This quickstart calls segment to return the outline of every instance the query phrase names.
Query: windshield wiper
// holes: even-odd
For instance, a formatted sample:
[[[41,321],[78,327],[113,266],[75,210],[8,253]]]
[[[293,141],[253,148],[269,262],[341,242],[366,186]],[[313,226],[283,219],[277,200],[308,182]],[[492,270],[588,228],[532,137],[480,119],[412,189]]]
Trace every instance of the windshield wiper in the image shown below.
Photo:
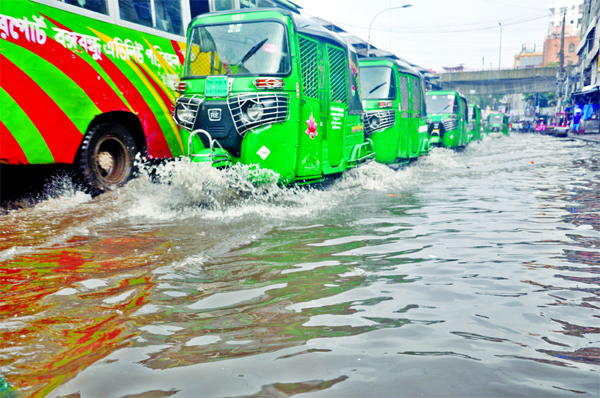
[[[236,64],[236,66],[240,66],[242,65],[254,55],[255,55],[258,50],[268,41],[268,37],[251,48],[244,56],[241,60],[241,61]]]
[[[387,83],[385,82],[383,83],[382,83],[371,90],[368,94],[371,94],[372,93]]]

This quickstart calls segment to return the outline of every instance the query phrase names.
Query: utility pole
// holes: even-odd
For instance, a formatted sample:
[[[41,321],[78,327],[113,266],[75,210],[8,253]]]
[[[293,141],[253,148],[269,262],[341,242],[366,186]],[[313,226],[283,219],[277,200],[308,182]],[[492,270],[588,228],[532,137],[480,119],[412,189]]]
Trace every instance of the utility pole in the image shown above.
[[[558,88],[558,95],[557,104],[558,112],[562,112],[563,88],[564,88],[565,72],[564,66],[565,56],[564,52],[565,36],[566,11],[563,15],[562,27],[561,36],[561,46],[559,56],[559,62],[560,66],[559,71],[559,75],[557,80]]]
[[[499,23],[500,31],[500,40],[499,57],[499,64],[498,68],[500,71],[501,67],[501,63],[502,45],[502,27],[501,23]]]

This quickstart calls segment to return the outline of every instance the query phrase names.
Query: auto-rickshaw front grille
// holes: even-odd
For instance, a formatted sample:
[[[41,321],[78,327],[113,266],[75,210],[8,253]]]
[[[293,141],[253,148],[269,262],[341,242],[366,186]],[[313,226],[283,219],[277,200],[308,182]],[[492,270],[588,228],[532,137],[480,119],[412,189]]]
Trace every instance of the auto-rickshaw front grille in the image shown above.
[[[235,95],[228,98],[227,102],[237,131],[241,136],[245,136],[248,130],[263,126],[270,124],[287,121],[289,117],[289,98],[287,94],[280,93],[274,94],[249,93],[245,94]],[[248,107],[254,104],[262,105],[262,115],[256,120],[251,120],[247,113]]]
[[[331,89],[330,93],[332,102],[343,103],[347,103],[348,89],[348,76],[347,57],[346,52],[339,48],[329,45],[327,47],[330,69],[330,73]]]
[[[406,112],[410,111],[409,110],[409,96],[408,81],[408,77],[400,74],[399,79],[400,84],[401,104],[401,111]]]
[[[172,109],[172,116],[175,122],[180,126],[189,131],[192,131],[197,118],[199,110],[201,105],[204,101],[201,97],[197,95],[191,96],[181,96],[176,99],[174,105]],[[182,107],[187,110],[191,112],[192,118],[184,120],[180,119],[176,116],[177,108]]]
[[[445,131],[449,131],[457,129],[458,125],[458,120],[456,119],[444,119],[442,122]]]
[[[314,98],[318,98],[318,90],[319,82],[318,67],[317,42],[299,35],[300,59],[302,74],[303,94],[308,97]]]
[[[362,117],[364,125],[365,134],[370,135],[376,132],[390,127],[395,124],[395,110],[390,110],[388,111],[377,111],[367,112],[363,113]]]

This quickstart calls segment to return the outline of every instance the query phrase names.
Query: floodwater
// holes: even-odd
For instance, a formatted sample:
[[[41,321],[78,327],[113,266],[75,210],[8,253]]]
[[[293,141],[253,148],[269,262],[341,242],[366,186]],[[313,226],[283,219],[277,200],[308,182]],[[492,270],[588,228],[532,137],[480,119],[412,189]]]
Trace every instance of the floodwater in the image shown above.
[[[65,185],[52,199],[0,216],[0,371],[13,390],[4,395],[22,397],[340,397],[600,397],[600,162],[598,146],[546,136],[515,134],[501,139],[488,138],[459,152],[436,148],[430,156],[398,171],[373,163],[364,165],[322,189],[279,188],[271,183],[256,188],[247,182],[247,169],[217,170],[182,162],[171,162],[159,170],[160,184],[142,176],[121,189],[94,199]]]

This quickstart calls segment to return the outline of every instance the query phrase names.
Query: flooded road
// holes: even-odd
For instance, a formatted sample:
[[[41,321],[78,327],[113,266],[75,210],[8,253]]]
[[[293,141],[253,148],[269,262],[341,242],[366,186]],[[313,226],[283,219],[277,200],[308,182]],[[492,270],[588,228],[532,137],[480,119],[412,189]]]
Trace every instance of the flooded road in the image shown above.
[[[600,395],[600,163],[598,146],[546,136],[516,134],[500,139],[487,138],[461,152],[440,149],[399,172],[371,162],[322,189],[283,189],[271,184],[257,188],[247,183],[245,170],[220,171],[176,161],[160,169],[161,183],[151,183],[145,175],[117,191],[95,198],[65,187],[58,198],[0,216],[0,371],[19,397],[285,397],[301,394],[305,397],[489,397],[500,396],[579,397]]]

